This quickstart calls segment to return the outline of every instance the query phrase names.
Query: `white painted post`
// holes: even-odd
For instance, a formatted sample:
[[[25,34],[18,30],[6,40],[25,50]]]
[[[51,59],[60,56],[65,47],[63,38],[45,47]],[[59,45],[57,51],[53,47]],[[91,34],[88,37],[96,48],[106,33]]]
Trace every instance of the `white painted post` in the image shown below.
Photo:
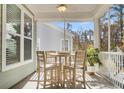
[[[111,30],[110,27],[111,22],[110,21],[110,8],[108,11],[108,53],[111,49],[110,44],[111,43],[110,40],[111,39],[110,34],[111,34],[110,31]]]
[[[100,48],[100,44],[99,33],[99,23],[98,18],[95,18],[94,21],[94,29],[93,33],[94,37],[94,48]]]
[[[111,49],[110,42],[110,38],[111,40],[110,35],[110,9],[108,9],[108,51],[109,53]],[[108,56],[108,61],[110,64],[110,53]],[[110,69],[109,74],[110,78],[112,74],[111,70]]]

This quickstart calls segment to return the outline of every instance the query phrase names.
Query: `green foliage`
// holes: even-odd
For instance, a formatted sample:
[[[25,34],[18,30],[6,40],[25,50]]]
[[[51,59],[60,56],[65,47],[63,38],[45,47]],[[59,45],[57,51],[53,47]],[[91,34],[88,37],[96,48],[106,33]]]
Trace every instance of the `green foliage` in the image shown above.
[[[111,42],[110,47],[111,45],[111,50],[115,51],[116,50],[117,51],[116,47],[115,42]]]
[[[100,61],[98,56],[99,52],[99,50],[98,49],[94,49],[94,48],[90,46],[90,47],[87,48],[87,61],[88,61],[90,66],[94,66],[94,64],[98,63],[100,67],[101,64],[102,65]]]

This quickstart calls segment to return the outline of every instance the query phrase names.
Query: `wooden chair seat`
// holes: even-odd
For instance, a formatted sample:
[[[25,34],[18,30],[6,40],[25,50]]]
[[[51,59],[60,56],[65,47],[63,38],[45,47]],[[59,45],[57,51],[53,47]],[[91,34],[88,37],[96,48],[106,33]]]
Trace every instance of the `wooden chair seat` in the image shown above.
[[[77,69],[84,69],[85,67],[81,65],[77,65],[76,68]]]
[[[56,65],[54,64],[46,64],[46,70],[51,70],[56,68]]]
[[[72,70],[75,68],[72,66],[64,66],[64,69],[71,69],[69,70],[73,69]]]
[[[84,69],[85,68],[83,64],[76,64],[76,69]],[[71,66],[74,66],[74,62],[71,62]],[[70,66],[69,62],[68,64],[67,62],[67,66]]]
[[[54,64],[46,64],[46,71],[47,69],[51,69],[55,67],[57,66]],[[39,66],[42,68],[45,66],[41,65]]]

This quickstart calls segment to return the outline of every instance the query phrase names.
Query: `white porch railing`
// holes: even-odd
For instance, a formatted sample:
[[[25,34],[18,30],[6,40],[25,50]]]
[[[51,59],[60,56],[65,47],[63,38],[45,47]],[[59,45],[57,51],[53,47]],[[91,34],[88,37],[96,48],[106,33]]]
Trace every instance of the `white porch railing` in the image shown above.
[[[101,63],[102,61],[102,66],[100,67],[99,72],[100,73],[108,77],[113,84],[120,88],[124,88],[124,53],[118,52],[100,52],[99,56]]]

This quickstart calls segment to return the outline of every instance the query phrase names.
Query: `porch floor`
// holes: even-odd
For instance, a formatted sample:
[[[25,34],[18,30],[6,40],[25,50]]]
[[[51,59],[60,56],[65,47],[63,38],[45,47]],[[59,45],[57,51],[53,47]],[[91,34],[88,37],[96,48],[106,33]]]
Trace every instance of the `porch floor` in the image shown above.
[[[86,88],[89,89],[114,89],[118,88],[116,87],[111,83],[103,77],[100,75],[96,73],[94,74],[96,75],[90,75],[86,74],[86,83],[87,81]],[[15,89],[36,89],[37,83],[37,73],[36,72],[32,74],[27,77],[20,82],[15,85],[12,87],[10,88]],[[82,85],[80,84],[76,84],[76,89],[83,89]],[[43,72],[41,75],[41,80],[43,77]],[[39,87],[42,88],[42,86]],[[68,87],[65,88],[68,89]],[[52,89],[54,88],[49,88]]]

